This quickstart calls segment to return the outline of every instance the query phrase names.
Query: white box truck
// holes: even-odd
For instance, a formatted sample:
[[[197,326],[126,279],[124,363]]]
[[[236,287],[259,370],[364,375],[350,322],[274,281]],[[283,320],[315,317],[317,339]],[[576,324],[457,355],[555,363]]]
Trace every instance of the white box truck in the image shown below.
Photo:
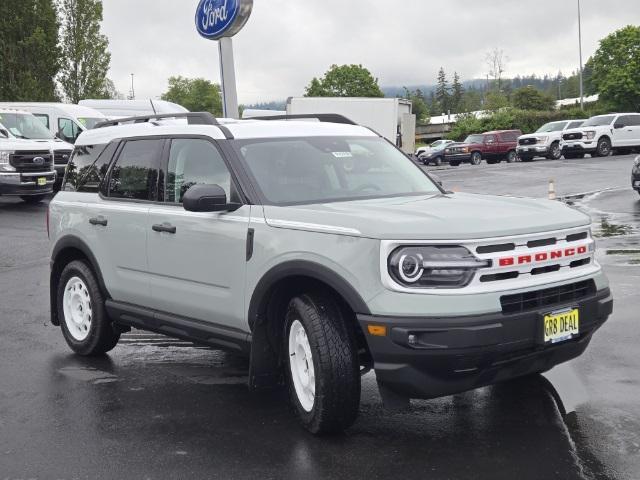
[[[286,111],[288,115],[332,113],[343,115],[358,124],[369,127],[398,146],[407,154],[413,154],[415,149],[415,117],[412,113],[412,104],[409,100],[397,98],[369,98],[347,97],[292,97],[287,100]]]

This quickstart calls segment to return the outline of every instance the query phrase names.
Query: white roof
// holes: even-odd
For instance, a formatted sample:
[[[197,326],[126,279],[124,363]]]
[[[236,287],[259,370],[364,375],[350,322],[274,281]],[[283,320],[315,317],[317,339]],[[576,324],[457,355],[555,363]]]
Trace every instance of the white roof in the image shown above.
[[[324,136],[363,136],[376,137],[377,135],[367,128],[360,126],[312,121],[262,120],[248,120],[218,119],[219,123],[227,128],[236,139]],[[81,145],[103,144],[115,139],[140,136],[171,135],[204,135],[216,139],[226,139],[221,129],[213,125],[188,125],[185,120],[177,120],[173,120],[120,125],[100,128],[84,131],[77,139],[76,146]]]
[[[32,111],[37,111],[38,107],[54,108],[66,113],[77,118],[106,118],[102,113],[92,108],[85,106],[73,104],[50,102],[0,102],[0,107],[14,108],[27,108]]]
[[[1,108],[0,106],[0,114],[24,114],[31,115],[31,113],[27,111],[16,108]]]

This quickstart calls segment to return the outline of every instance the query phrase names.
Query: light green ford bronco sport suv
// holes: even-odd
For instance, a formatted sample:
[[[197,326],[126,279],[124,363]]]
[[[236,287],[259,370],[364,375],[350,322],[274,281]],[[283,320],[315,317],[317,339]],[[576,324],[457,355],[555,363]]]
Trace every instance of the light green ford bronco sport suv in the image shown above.
[[[359,408],[361,375],[373,367],[384,403],[399,407],[410,399],[443,396],[546,370],[580,355],[612,311],[612,295],[595,255],[589,217],[559,202],[447,192],[400,151],[376,133],[336,115],[319,115],[311,119],[218,120],[207,114],[192,113],[166,119],[164,115],[108,122],[79,136],[60,193],[50,202],[48,218],[51,247],[50,289],[52,322],[60,327],[69,346],[80,355],[99,355],[115,348],[121,334],[135,327],[250,356],[249,388],[254,389],[287,384],[293,405],[305,427],[315,433],[341,430],[355,422]]]

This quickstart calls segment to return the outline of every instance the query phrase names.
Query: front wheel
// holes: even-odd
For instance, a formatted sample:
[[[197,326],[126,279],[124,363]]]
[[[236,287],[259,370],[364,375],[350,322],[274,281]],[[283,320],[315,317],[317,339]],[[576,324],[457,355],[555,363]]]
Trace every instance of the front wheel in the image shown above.
[[[600,139],[599,139],[596,150],[596,155],[599,157],[606,157],[610,155],[612,147],[611,142],[608,138],[604,137]]]
[[[471,156],[470,163],[475,166],[480,165],[480,164],[482,160],[482,155],[478,152],[473,152]]]
[[[553,160],[558,160],[562,157],[562,152],[560,148],[559,142],[553,142],[550,147],[549,153],[547,157],[548,159]]]
[[[119,340],[120,334],[115,332],[105,310],[104,303],[104,298],[94,274],[89,265],[80,259],[69,263],[63,270],[59,280],[57,292],[57,301],[58,315],[64,338],[71,349],[78,354],[84,356],[94,356],[101,355],[113,349]]]
[[[304,294],[291,299],[287,310],[284,351],[286,352],[286,369],[290,399],[299,419],[306,429],[315,434],[342,431],[352,425],[357,417],[360,400],[360,374],[356,343],[353,332],[339,306],[331,297],[323,294]]]

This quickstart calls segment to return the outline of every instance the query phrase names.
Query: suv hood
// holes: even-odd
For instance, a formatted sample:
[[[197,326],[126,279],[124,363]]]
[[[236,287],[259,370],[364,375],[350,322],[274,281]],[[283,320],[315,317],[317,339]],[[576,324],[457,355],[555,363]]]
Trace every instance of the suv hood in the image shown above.
[[[24,139],[10,138],[6,139],[2,138],[0,141],[0,150],[11,151],[38,150],[52,150],[53,148],[52,142],[46,140],[44,144],[42,142],[34,140]]]
[[[456,193],[427,196],[353,201],[299,206],[264,206],[265,222],[273,227],[392,240],[466,240],[543,232],[590,225],[590,217],[557,201]]]

